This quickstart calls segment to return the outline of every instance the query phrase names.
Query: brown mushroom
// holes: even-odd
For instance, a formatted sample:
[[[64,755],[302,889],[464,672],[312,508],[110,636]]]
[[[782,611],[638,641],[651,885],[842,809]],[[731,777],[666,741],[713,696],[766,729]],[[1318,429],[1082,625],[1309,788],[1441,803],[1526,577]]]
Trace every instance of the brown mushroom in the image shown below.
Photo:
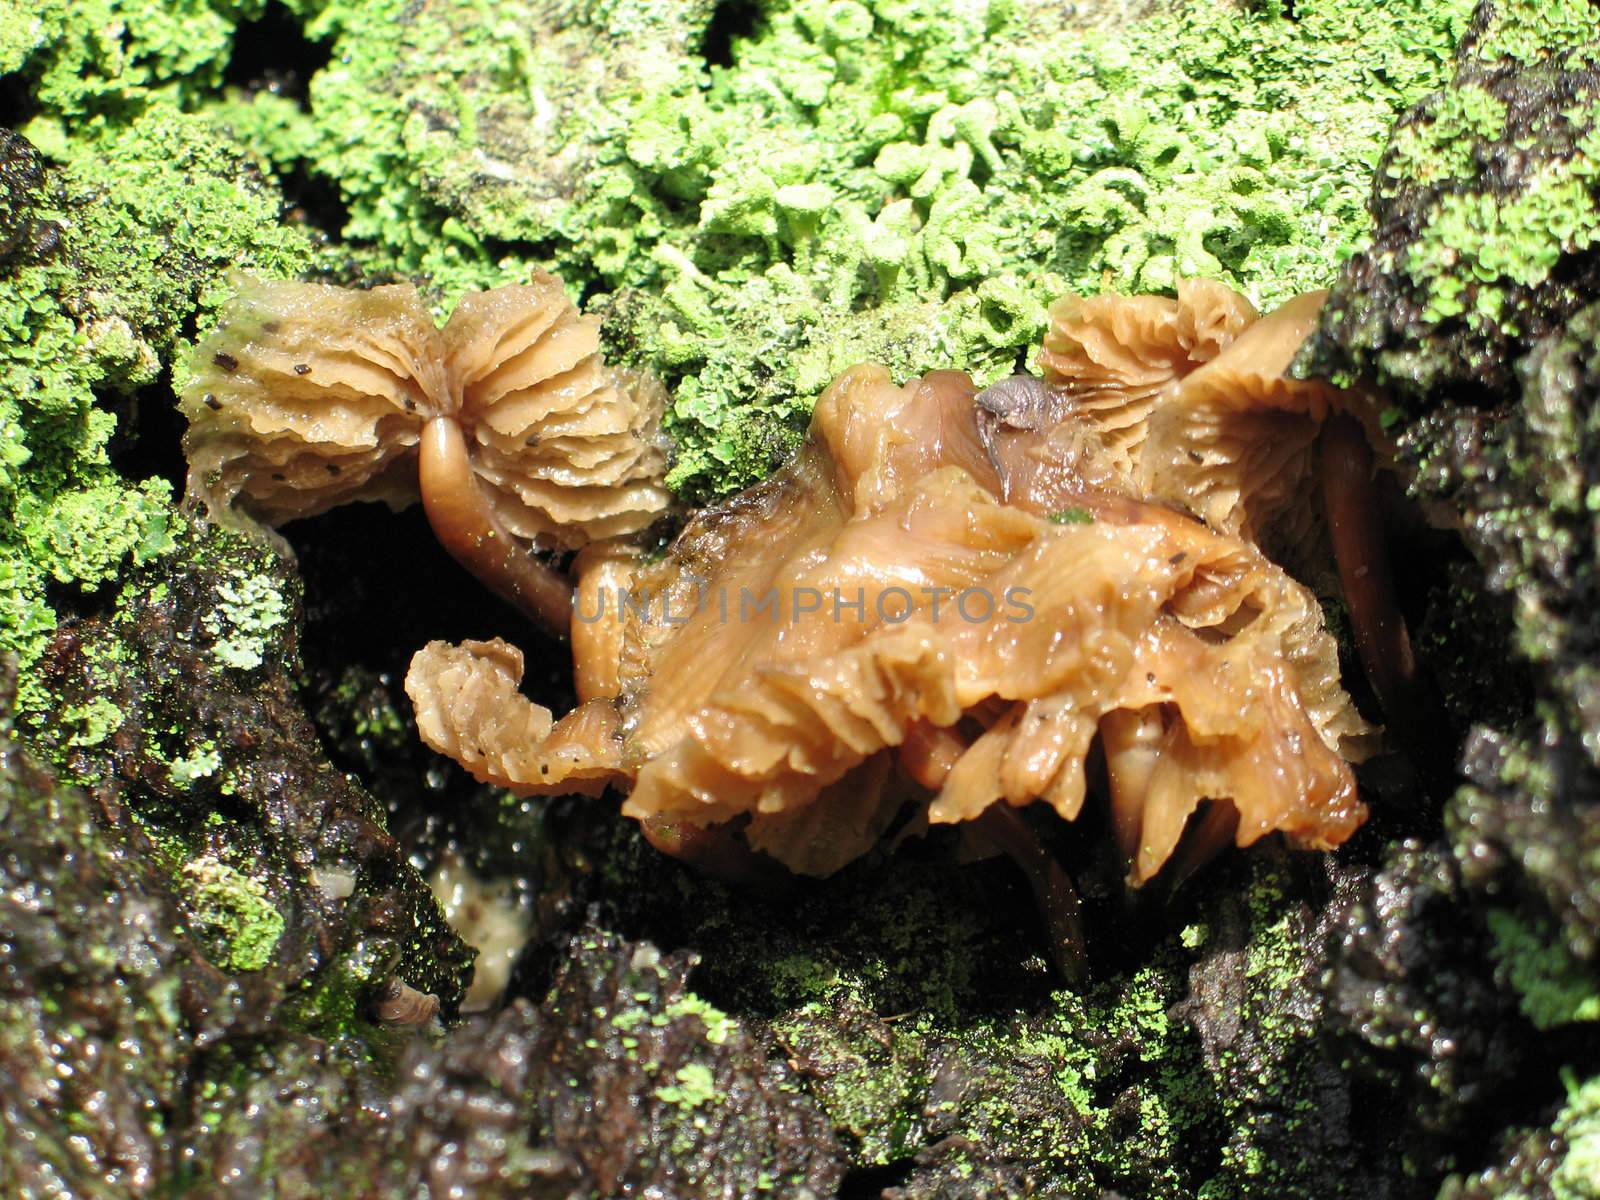
[[[1046,381],[1054,386],[1061,402],[1043,426],[1054,427],[1068,414],[1097,431],[1107,453],[1123,470],[1129,470],[1146,436],[1149,416],[1187,374],[1218,356],[1258,315],[1248,299],[1215,281],[1190,279],[1179,282],[1176,299],[1152,296],[1064,296],[1053,304],[1038,361]]]
[[[1311,575],[1320,569],[1329,540],[1367,676],[1392,721],[1411,722],[1428,707],[1392,582],[1375,484],[1376,458],[1390,456],[1372,396],[1287,375],[1295,354],[1315,326],[1326,292],[1305,293],[1258,320],[1246,301],[1217,284],[1181,284],[1179,302],[1109,296],[1058,301],[1040,360],[1047,386],[1024,402],[995,396],[988,407],[1009,425],[1035,428],[1056,412],[1071,412],[1079,421],[1055,426],[1082,439],[1086,428],[1126,454],[1109,464],[1120,477],[1108,484],[1192,513],[1214,528],[1258,543],[1277,559]],[[1180,337],[1185,313],[1199,312],[1205,300],[1207,340]]]
[[[1131,495],[1087,488],[1067,470],[1020,477],[1048,457],[1047,433],[997,454],[966,376],[945,372],[896,388],[881,367],[847,371],[817,403],[811,439],[796,460],[766,483],[697,516],[661,561],[624,566],[631,605],[613,602],[607,631],[585,639],[586,652],[617,656],[615,672],[579,659],[578,676],[596,679],[586,706],[610,702],[619,722],[595,760],[617,752],[616,782],[630,791],[623,810],[648,826],[740,829],[746,844],[803,873],[827,874],[875,843],[900,805],[922,792],[932,822],[974,821],[995,806],[1045,801],[1070,821],[1085,803],[1085,761],[1098,737],[1111,763],[1113,812],[1135,885],[1154,875],[1204,803],[1236,812],[1235,839],[1245,845],[1276,829],[1306,845],[1337,845],[1364,815],[1343,756],[1359,757],[1370,734],[1338,685],[1336,652],[1311,595],[1246,541]],[[423,726],[431,745],[465,745],[511,768],[492,777],[524,792],[562,790],[546,776],[555,730],[544,713],[524,736],[513,721],[447,702]],[[550,727],[535,755],[519,760],[513,744]],[[1083,519],[1054,520],[1061,501],[1078,505]],[[488,671],[500,651],[470,651]]]
[[[361,291],[318,284],[242,279],[215,332],[202,343],[180,406],[191,423],[185,437],[190,497],[202,501],[215,521],[275,526],[355,499],[382,500],[397,508],[421,498],[431,524],[449,552],[503,596],[561,634],[567,630],[572,584],[531,554],[533,548],[568,549],[644,527],[666,507],[665,456],[658,428],[663,396],[658,384],[605,367],[598,350],[598,323],[578,315],[553,277],[539,273],[532,283],[463,296],[443,330],[435,327],[414,288],[398,284]]]

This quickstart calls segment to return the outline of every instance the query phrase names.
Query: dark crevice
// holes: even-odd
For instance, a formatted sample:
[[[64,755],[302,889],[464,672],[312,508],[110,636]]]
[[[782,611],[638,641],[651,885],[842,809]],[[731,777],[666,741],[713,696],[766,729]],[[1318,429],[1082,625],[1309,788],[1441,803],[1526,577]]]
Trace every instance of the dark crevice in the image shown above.
[[[0,128],[18,129],[36,114],[37,110],[29,83],[22,73],[0,75]]]
[[[859,1167],[847,1172],[841,1181],[836,1195],[839,1200],[878,1200],[885,1191],[902,1185],[908,1181],[914,1165],[908,1158],[882,1165]]]
[[[285,216],[287,220],[313,229],[332,239],[338,238],[350,220],[349,208],[333,181],[309,169],[302,163],[279,175],[279,182],[285,198]]]
[[[759,23],[761,12],[760,5],[749,0],[722,0],[715,7],[702,39],[702,56],[709,67],[729,67],[733,64],[732,45],[736,39],[748,38],[753,35]]]
[[[116,414],[116,426],[107,449],[111,463],[122,476],[134,482],[160,477],[173,486],[175,496],[182,496],[186,468],[181,448],[181,439],[186,423],[178,410],[170,384],[164,377],[160,382],[139,388],[130,394],[102,396],[98,404]]]
[[[282,4],[272,0],[258,19],[240,24],[235,31],[232,55],[224,74],[224,84],[253,93],[262,91],[294,100],[305,110],[311,77],[331,60],[331,50],[308,39],[299,20]]]

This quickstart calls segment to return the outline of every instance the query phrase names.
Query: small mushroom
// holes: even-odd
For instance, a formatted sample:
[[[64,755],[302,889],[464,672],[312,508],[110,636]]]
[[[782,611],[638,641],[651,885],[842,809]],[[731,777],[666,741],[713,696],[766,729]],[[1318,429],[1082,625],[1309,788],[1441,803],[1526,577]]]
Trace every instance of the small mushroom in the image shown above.
[[[504,597],[562,635],[568,628],[572,584],[530,553],[536,547],[566,550],[645,527],[666,508],[665,455],[658,427],[664,396],[658,384],[606,367],[599,355],[597,321],[579,316],[553,277],[539,273],[532,283],[463,296],[443,330],[435,327],[414,287],[397,284],[360,291],[326,285],[242,278],[214,333],[197,348],[195,372],[179,406],[191,422],[183,442],[190,465],[188,489],[216,521],[274,526],[354,500],[382,500],[398,508],[421,498],[433,529],[450,553]]]
[[[437,995],[418,991],[396,977],[391,977],[380,989],[373,1003],[373,1012],[382,1023],[399,1027],[415,1027],[427,1024],[437,1015],[441,1003]]]

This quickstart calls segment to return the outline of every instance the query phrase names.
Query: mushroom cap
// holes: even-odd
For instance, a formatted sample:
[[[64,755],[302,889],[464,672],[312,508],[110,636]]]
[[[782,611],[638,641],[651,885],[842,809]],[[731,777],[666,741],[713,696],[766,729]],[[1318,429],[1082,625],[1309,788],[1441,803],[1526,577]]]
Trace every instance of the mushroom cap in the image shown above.
[[[203,502],[214,520],[232,524],[279,524],[356,500],[381,500],[399,508],[417,499],[416,470],[411,464],[423,420],[450,409],[451,399],[432,324],[411,284],[391,285],[360,291],[320,284],[276,281],[241,275],[215,331],[196,349],[194,371],[178,405],[190,423],[184,438],[190,496]]]
[[[1355,407],[1355,397],[1321,381],[1292,379],[1285,375],[1300,345],[1315,327],[1326,291],[1299,295],[1248,327],[1215,358],[1186,377],[1152,420],[1138,468],[1140,488],[1147,494],[1178,501],[1212,526],[1258,542],[1275,521],[1291,512],[1301,520],[1285,541],[1308,540],[1316,511],[1309,482],[1314,465],[1314,443],[1324,421],[1334,409]]]
[[[435,327],[413,286],[393,285],[366,290],[242,277],[215,330],[197,349],[195,372],[179,403],[190,424],[183,443],[190,463],[189,490],[217,520],[273,526],[357,499],[381,499],[398,508],[418,498],[414,456],[424,423],[442,416],[461,422],[475,473],[500,523],[519,538],[568,548],[645,527],[667,506],[665,444],[658,428],[665,394],[653,380],[608,368],[600,358],[598,321],[579,316],[554,278],[540,272],[532,282],[464,296],[442,331]]]
[[[1176,300],[1153,296],[1064,296],[1051,306],[1048,326],[1037,361],[1045,379],[1060,391],[1060,404],[1038,418],[1034,429],[1057,425],[1068,413],[1098,431],[1108,454],[1126,471],[1130,471],[1145,437],[1150,413],[1186,374],[1214,358],[1257,317],[1255,309],[1244,296],[1213,280],[1190,279],[1179,282]]]
[[[600,355],[598,318],[579,315],[554,277],[540,273],[532,284],[507,286],[462,297],[443,332],[449,372],[460,397],[460,419],[467,430],[475,469],[502,524],[518,537],[574,549],[589,541],[633,532],[651,523],[668,505],[671,497],[661,481],[667,467],[666,444],[659,427],[665,404],[665,389],[652,377],[607,367]]]
[[[420,737],[430,748],[457,761],[478,781],[530,793],[601,793],[616,773],[620,755],[615,708],[604,701],[582,704],[557,723],[549,710],[530,701],[517,690],[524,670],[521,651],[500,639],[452,644],[434,641],[413,655],[404,686],[414,706]]]
[[[1374,447],[1387,446],[1371,396],[1316,380],[1297,380],[1286,374],[1301,344],[1315,327],[1326,292],[1305,293],[1259,319],[1247,299],[1214,281],[1181,282],[1177,301],[1145,296],[1066,297],[1055,305],[1040,362],[1045,369],[1046,394],[1008,407],[989,403],[1000,427],[1044,428],[1056,414],[1071,412],[1079,420],[1055,425],[1057,439],[1094,432],[1109,452],[1108,466],[1124,478],[1102,484],[1191,512],[1215,528],[1263,545],[1281,560],[1308,571],[1323,560],[1321,517],[1312,481],[1319,429],[1332,412],[1346,412],[1358,418]]]

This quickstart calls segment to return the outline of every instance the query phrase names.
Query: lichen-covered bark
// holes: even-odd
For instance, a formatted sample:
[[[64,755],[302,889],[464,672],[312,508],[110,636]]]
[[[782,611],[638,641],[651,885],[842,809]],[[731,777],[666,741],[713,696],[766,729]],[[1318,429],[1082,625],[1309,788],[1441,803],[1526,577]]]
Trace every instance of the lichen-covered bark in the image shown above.
[[[1497,0],[1479,6],[1450,86],[1422,101],[1398,123],[1376,173],[1371,201],[1378,225],[1373,240],[1347,263],[1323,313],[1320,336],[1300,360],[1306,373],[1375,380],[1416,412],[1447,388],[1483,401],[1507,397],[1514,386],[1514,367],[1539,339],[1559,330],[1600,291],[1600,45],[1594,33],[1594,6],[1586,0]]]
[[[1600,138],[1600,30],[1592,3],[1481,3],[1452,84],[1401,120],[1377,174],[1373,243],[1345,267],[1302,369],[1381,385],[1396,401],[1389,416],[1414,497],[1456,524],[1469,559],[1455,562],[1435,595],[1423,645],[1462,736],[1459,782],[1445,804],[1443,838],[1391,850],[1350,911],[1332,972],[1333,1021],[1358,1047],[1355,1069],[1413,1097],[1417,1124],[1434,1146],[1472,1128],[1501,1128],[1503,1089],[1514,1079],[1527,1105],[1493,1148],[1460,1156],[1447,1196],[1593,1194],[1592,1166],[1568,1168],[1569,1148],[1547,1128],[1568,1080],[1593,1073],[1592,1032],[1600,1011],[1600,648],[1596,638],[1596,489],[1600,484]]]
[[[0,1178],[42,1195],[48,1169],[79,1194],[438,1194],[584,1196],[636,1187],[698,1195],[1432,1196],[1591,1196],[1596,1192],[1600,745],[1594,621],[1597,362],[1595,11],[1591,0],[1484,2],[1450,84],[1405,117],[1381,163],[1372,243],[1338,273],[1336,251],[1363,238],[1371,169],[1394,116],[1444,83],[1469,0],[934,6],[896,1],[725,5],[173,0],[0,1],[0,120],[27,123],[0,148],[0,641],[22,657],[25,736],[79,785],[64,788],[10,746],[0,753],[7,847],[0,857]],[[662,861],[598,803],[513,804],[429,759],[416,745],[397,678],[425,640],[524,633],[419,541],[421,519],[362,513],[291,529],[299,569],[179,515],[174,386],[238,264],[283,277],[416,278],[444,308],[463,290],[556,266],[604,322],[611,350],[672,380],[682,493],[723,492],[767,471],[833,369],[875,355],[903,375],[933,367],[1010,371],[1063,287],[1159,288],[1187,271],[1223,276],[1266,302],[1339,277],[1312,368],[1384,383],[1417,496],[1461,527],[1461,542],[1396,528],[1418,569],[1419,645],[1466,749],[1444,745],[1419,772],[1381,761],[1361,777],[1374,822],[1330,867],[1253,853],[1136,905],[1126,898],[1103,831],[1039,827],[1080,883],[1089,910],[1095,982],[1079,994],[1055,985],[1022,881],[941,836],[880,851],[836,879],[779,896],[738,894]],[[532,931],[501,1011],[420,1033],[379,1028],[369,1001],[391,975],[453,1003],[466,963],[412,866],[448,851],[513,884]],[[563,704],[562,651],[531,652],[529,690]]]

